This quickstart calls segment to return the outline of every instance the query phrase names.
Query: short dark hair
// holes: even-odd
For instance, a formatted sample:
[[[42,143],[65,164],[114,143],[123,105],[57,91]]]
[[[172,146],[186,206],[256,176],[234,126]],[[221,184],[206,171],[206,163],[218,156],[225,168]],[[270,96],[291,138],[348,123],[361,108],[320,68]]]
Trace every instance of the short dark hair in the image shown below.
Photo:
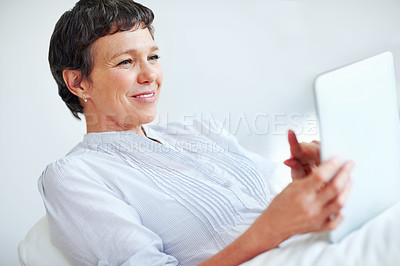
[[[80,0],[73,8],[62,15],[56,24],[50,42],[48,58],[52,74],[58,86],[58,92],[60,96],[75,117],[80,120],[78,113],[83,113],[83,109],[78,97],[69,91],[63,78],[63,69],[78,70],[81,72],[81,77],[88,78],[93,68],[93,60],[91,48],[93,43],[101,37],[111,34],[132,29],[144,28],[148,28],[154,39],[154,29],[152,25],[154,18],[153,12],[148,8],[140,4],[130,0]]]

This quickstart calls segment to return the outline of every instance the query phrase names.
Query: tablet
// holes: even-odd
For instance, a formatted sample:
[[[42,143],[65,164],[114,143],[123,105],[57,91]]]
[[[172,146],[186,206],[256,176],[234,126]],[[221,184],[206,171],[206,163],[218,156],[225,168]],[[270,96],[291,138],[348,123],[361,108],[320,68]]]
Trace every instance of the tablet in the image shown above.
[[[352,173],[353,185],[352,190],[346,203],[342,210],[345,218],[338,228],[328,233],[331,242],[337,242],[353,231],[360,227],[369,220],[400,200],[400,131],[393,56],[389,51],[366,59],[322,74],[315,79],[314,88],[317,114],[319,125],[321,141],[321,160],[325,161],[334,156],[338,156],[344,160],[352,160],[356,163]]]

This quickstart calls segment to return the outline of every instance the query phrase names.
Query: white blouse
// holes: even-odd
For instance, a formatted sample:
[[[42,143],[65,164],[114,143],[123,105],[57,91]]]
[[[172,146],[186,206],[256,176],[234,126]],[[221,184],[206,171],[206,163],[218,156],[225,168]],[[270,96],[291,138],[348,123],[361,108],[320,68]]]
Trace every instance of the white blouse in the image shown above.
[[[180,123],[171,123],[166,126],[149,126],[146,131],[147,137],[140,136],[131,131],[91,133],[85,135],[83,141],[76,146],[63,158],[48,165],[39,179],[38,184],[46,209],[52,241],[74,265],[195,265],[218,252],[242,234],[268,205],[278,191],[273,191],[276,174],[277,164],[266,161],[261,157],[242,148],[233,136],[226,133],[218,125],[195,121],[190,128]]]

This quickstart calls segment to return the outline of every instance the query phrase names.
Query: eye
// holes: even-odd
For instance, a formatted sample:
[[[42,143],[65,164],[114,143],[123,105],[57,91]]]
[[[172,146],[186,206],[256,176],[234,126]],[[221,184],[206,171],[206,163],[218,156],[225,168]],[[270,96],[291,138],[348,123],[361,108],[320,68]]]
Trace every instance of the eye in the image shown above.
[[[117,64],[119,65],[125,65],[133,63],[132,62],[132,60],[131,59],[127,59],[119,63]]]
[[[152,61],[156,61],[161,58],[160,57],[159,55],[153,55],[151,56],[150,56],[148,60]]]

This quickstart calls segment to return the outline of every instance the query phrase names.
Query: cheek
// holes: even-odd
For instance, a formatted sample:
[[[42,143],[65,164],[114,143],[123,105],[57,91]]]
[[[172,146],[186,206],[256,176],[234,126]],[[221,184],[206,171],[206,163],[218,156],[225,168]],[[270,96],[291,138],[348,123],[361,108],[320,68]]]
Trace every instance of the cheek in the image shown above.
[[[105,82],[106,85],[107,83],[107,87],[108,91],[107,94],[111,94],[118,97],[125,96],[131,89],[132,91],[132,87],[135,83],[135,74],[133,71],[123,70],[119,70],[111,74]]]
[[[163,72],[161,66],[158,66],[157,71],[157,81],[160,87],[161,87],[161,86],[163,79]]]
[[[116,86],[124,86],[124,85],[129,83],[133,81],[134,79],[135,74],[131,71],[125,70],[120,70],[112,73],[110,78],[109,81],[110,84]]]
[[[129,86],[132,82],[130,77],[130,75],[115,71],[111,73],[105,74],[98,76],[94,84],[92,92],[98,100],[99,104],[106,105],[112,105],[112,102],[119,101],[121,100],[121,96],[125,95],[128,90],[129,90]]]

